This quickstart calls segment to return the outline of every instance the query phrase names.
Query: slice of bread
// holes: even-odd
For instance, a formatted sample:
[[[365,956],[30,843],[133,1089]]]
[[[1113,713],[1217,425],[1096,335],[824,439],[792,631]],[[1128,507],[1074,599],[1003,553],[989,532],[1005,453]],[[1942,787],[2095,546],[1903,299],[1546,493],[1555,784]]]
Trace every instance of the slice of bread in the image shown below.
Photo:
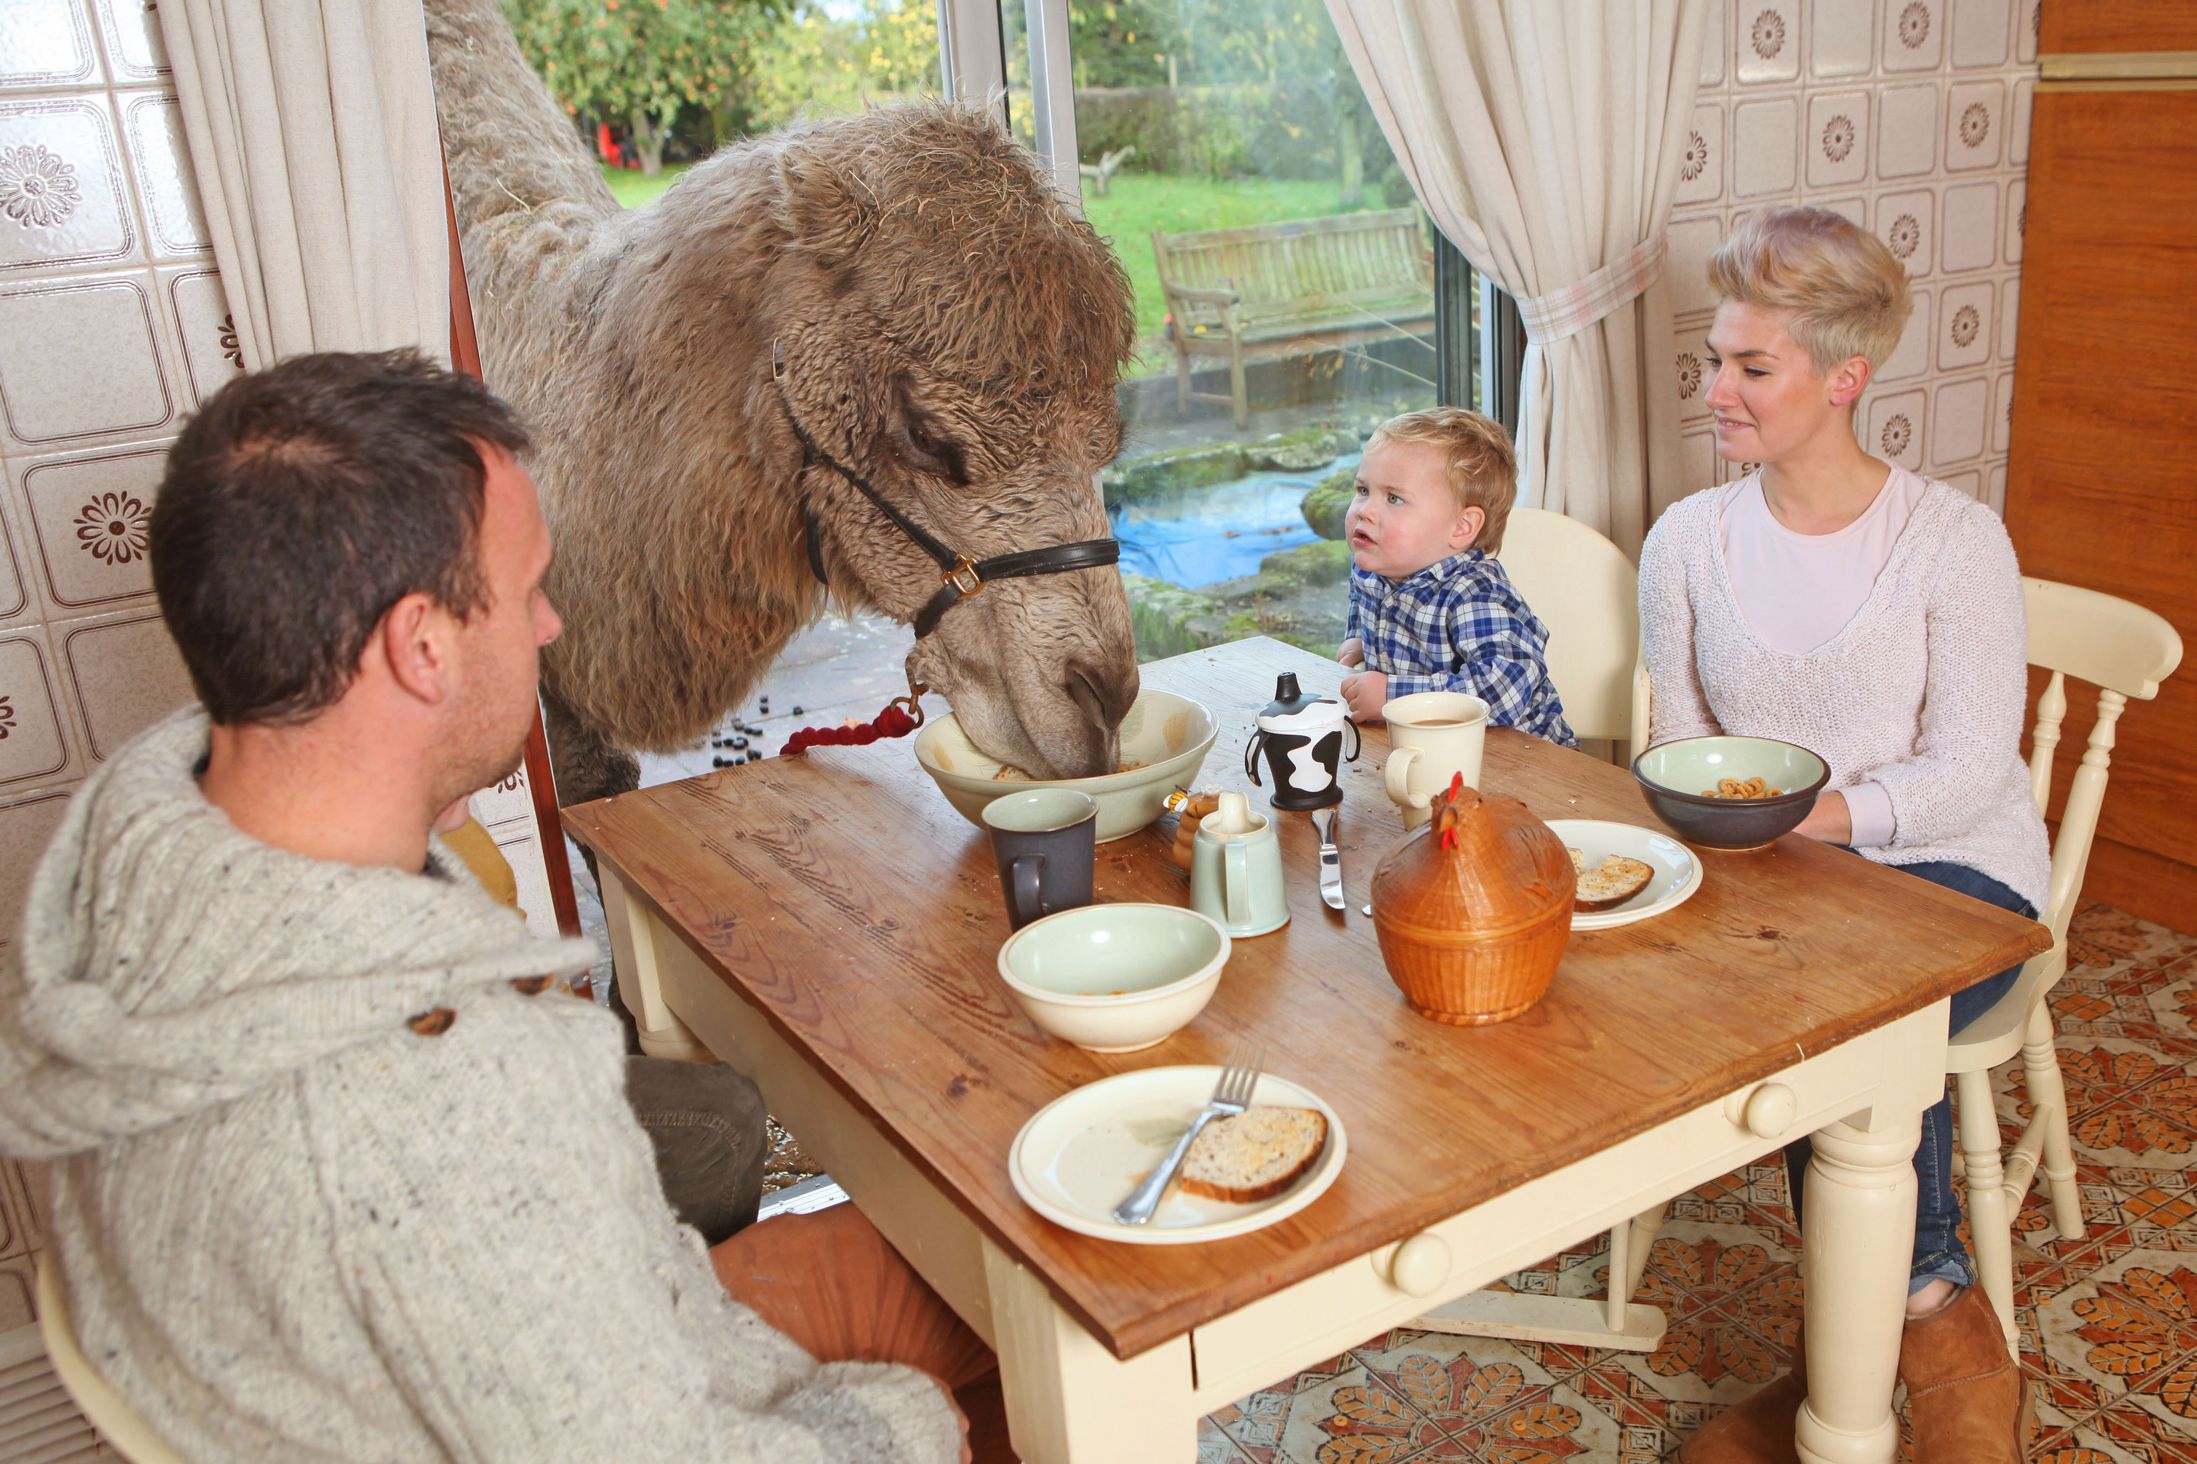
[[[1181,1191],[1191,1196],[1247,1204],[1279,1195],[1309,1171],[1325,1150],[1328,1124],[1325,1115],[1316,1109],[1255,1105],[1241,1115],[1210,1121],[1192,1144],[1180,1172]]]
[[[1653,878],[1654,868],[1645,862],[1625,856],[1613,854],[1605,856],[1599,864],[1590,868],[1577,849],[1571,851],[1577,876],[1574,909],[1582,912],[1608,909],[1628,901],[1641,892]]]

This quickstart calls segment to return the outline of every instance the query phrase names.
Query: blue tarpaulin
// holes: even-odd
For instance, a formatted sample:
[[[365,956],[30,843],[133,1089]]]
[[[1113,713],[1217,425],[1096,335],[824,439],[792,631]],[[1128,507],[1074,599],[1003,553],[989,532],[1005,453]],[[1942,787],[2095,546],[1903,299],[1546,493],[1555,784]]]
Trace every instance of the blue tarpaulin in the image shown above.
[[[1304,520],[1300,507],[1303,496],[1329,469],[1315,475],[1263,472],[1230,482],[1119,506],[1111,512],[1112,529],[1121,546],[1122,570],[1192,587],[1254,574],[1265,555],[1313,542],[1317,537]]]

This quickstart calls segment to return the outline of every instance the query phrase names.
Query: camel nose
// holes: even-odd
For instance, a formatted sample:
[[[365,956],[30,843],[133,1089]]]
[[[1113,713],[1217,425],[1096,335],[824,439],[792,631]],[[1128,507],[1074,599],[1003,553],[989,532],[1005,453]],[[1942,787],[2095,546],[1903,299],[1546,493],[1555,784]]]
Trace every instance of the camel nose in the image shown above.
[[[1065,691],[1097,730],[1111,735],[1125,717],[1137,694],[1138,680],[1134,663],[1128,664],[1126,677],[1110,668],[1092,666],[1081,662],[1071,662],[1066,669]]]

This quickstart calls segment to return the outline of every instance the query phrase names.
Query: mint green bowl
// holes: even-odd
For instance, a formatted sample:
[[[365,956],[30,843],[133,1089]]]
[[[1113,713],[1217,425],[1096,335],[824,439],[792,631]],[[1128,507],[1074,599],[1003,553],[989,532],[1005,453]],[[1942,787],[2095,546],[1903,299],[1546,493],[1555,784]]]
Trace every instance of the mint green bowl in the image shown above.
[[[1155,1045],[1193,1020],[1212,998],[1233,944],[1219,923],[1186,907],[1153,903],[1090,904],[1031,921],[1004,942],[997,957],[1000,977],[1034,1024],[1051,1035],[1096,1052],[1131,1052]]]

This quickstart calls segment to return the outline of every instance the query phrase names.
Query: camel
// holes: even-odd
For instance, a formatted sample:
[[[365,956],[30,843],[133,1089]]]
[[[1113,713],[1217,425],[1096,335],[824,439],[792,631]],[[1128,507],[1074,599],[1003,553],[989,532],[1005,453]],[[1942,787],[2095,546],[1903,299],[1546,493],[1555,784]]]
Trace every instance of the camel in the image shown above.
[[[1056,195],[1032,159],[975,106],[913,102],[795,126],[719,151],[645,209],[619,207],[571,123],[524,61],[496,0],[427,0],[429,44],[448,170],[486,379],[520,411],[556,554],[546,588],[566,627],[543,654],[543,690],[561,802],[573,803],[638,786],[637,750],[668,751],[693,742],[737,706],[793,634],[827,606],[811,552],[837,603],[911,622],[941,588],[941,570],[819,453],[862,475],[906,517],[970,559],[1109,536],[1094,473],[1120,449],[1114,382],[1134,343],[1129,284],[1109,249]],[[908,675],[944,695],[977,747],[1038,777],[1084,776],[1116,767],[1118,726],[1138,688],[1126,593],[1112,567],[993,581],[946,612],[908,655]]]

